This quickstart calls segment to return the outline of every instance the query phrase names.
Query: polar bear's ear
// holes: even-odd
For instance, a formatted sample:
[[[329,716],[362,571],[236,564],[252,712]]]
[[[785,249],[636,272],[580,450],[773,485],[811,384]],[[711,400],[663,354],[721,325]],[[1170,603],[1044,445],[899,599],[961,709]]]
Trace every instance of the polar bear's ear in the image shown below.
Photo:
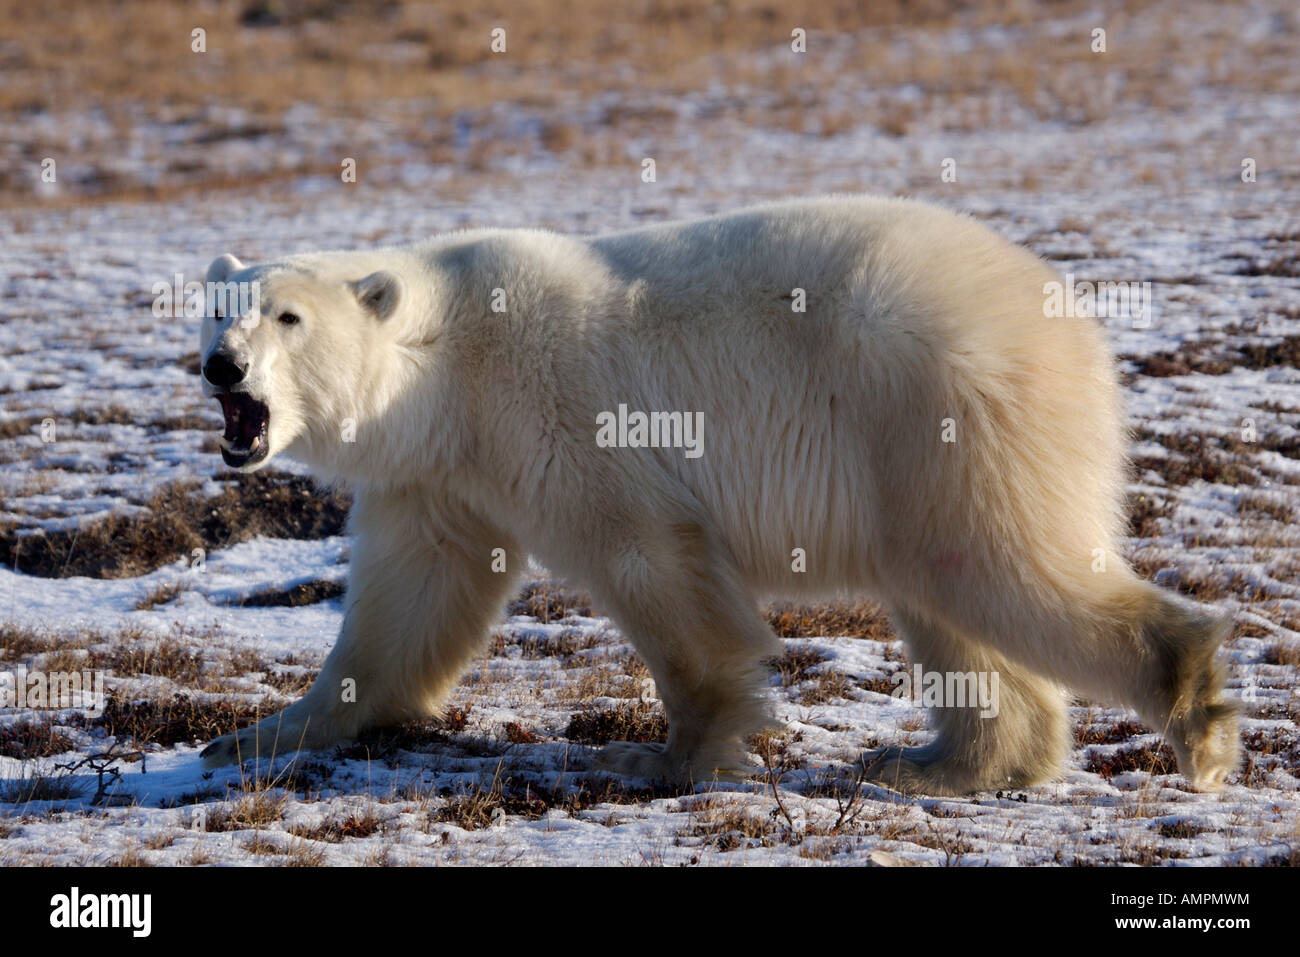
[[[401,279],[393,273],[381,270],[350,284],[353,291],[362,307],[378,319],[386,319],[394,313],[402,297],[403,291]]]
[[[207,269],[206,282],[223,282],[232,274],[244,268],[244,264],[234,255],[227,253],[214,260]]]

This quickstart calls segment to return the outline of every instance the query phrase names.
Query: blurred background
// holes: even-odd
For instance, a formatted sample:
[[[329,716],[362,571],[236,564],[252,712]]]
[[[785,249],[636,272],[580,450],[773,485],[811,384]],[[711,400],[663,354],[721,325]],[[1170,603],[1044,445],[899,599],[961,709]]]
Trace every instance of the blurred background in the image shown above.
[[[342,157],[358,161],[357,187],[420,186],[428,197],[465,199],[490,177],[547,177],[558,186],[614,168],[636,183],[644,156],[656,158],[661,193],[798,193],[828,189],[939,192],[938,163],[956,158],[959,175],[946,194],[998,186],[1086,189],[1103,162],[1107,185],[1181,188],[1190,181],[1231,181],[1243,148],[1295,178],[1295,110],[1278,108],[1300,95],[1296,9],[1288,2],[968,2],[964,0],[777,2],[770,0],[549,0],[344,3],[336,0],[235,0],[231,2],[4,0],[0,4],[0,201],[10,205],[193,195],[197,190],[339,190]],[[41,162],[56,159],[57,181],[43,183]],[[1044,150],[1025,138],[1054,137],[1057,149]],[[793,51],[795,30],[804,31],[804,53]],[[1258,119],[1244,144],[1239,123]],[[492,49],[496,29],[504,30],[504,51]]]

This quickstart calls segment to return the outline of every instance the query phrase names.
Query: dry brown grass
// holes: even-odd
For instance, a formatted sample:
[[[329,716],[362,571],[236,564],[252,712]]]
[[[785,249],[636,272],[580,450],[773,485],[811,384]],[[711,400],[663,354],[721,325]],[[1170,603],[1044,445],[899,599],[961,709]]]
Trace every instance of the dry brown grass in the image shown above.
[[[1274,522],[1284,524],[1294,523],[1296,517],[1294,507],[1277,497],[1269,497],[1258,495],[1242,495],[1237,509],[1244,520],[1260,522]]]
[[[1170,517],[1174,508],[1168,499],[1162,499],[1150,494],[1135,494],[1130,497],[1129,506],[1129,532],[1132,536],[1140,538],[1156,538],[1162,533],[1162,523]]]
[[[557,658],[568,664],[568,659],[598,646],[607,639],[604,635],[592,631],[567,628],[555,635],[529,634],[514,639],[500,632],[493,637],[492,654],[500,656],[507,656],[512,645],[520,648],[522,657],[526,660],[535,660]],[[588,663],[587,656],[581,656],[572,661],[572,666],[582,666]]]
[[[280,694],[288,698],[298,698],[307,691],[315,681],[318,671],[310,669],[305,671],[280,670],[265,672],[262,679],[263,683],[273,688]],[[236,674],[246,674],[247,672],[240,671]]]
[[[0,3],[0,30],[13,40],[1,62],[6,82],[0,89],[0,122],[23,137],[33,116],[101,111],[113,136],[76,155],[90,169],[62,177],[65,204],[93,197],[160,198],[197,183],[212,188],[239,188],[326,169],[326,157],[309,155],[238,171],[205,162],[206,146],[218,150],[228,143],[273,141],[286,129],[286,111],[300,100],[320,101],[331,119],[356,120],[374,112],[375,105],[406,99],[421,106],[408,132],[439,164],[457,160],[452,145],[452,115],[511,101],[526,105],[553,104],[558,89],[670,92],[703,83],[715,68],[699,62],[715,55],[788,46],[792,26],[801,25],[813,35],[905,23],[942,22],[963,5],[959,0],[905,0],[828,6],[809,0],[777,5],[767,0],[728,0],[717,4],[664,0],[620,7],[593,0],[561,5],[554,0],[454,1],[435,5],[407,0],[357,4],[328,0],[290,0],[197,6],[160,0],[127,0],[111,10],[65,0],[38,11],[15,0]],[[148,182],[122,170],[119,151],[145,121],[166,125],[182,134],[185,149],[162,156]],[[579,144],[577,132],[560,117],[540,125],[538,142],[554,153]],[[472,170],[514,143],[478,139],[461,159]],[[0,169],[0,196],[30,190],[28,171]],[[507,29],[507,52],[491,52],[490,32],[498,26]],[[61,152],[33,136],[26,152],[39,157]],[[191,30],[206,30],[207,52],[191,52]],[[240,111],[241,121],[229,123],[215,113],[216,106]],[[625,121],[640,126],[647,120],[636,115]]]
[[[887,642],[897,639],[883,610],[879,606],[869,602],[859,602],[851,604],[831,603],[812,606],[778,602],[768,607],[764,613],[777,636],[782,638],[849,637],[869,639]]]
[[[47,673],[54,672],[63,673],[81,671],[87,667],[89,655],[86,650],[72,643],[60,643],[49,650],[39,658],[39,669]]]
[[[789,648],[783,655],[768,661],[779,677],[783,687],[799,686],[799,700],[801,704],[812,706],[850,697],[852,689],[859,684],[852,681],[844,674],[824,665],[830,658],[818,649],[810,647]],[[833,620],[842,613],[833,608],[822,612]],[[815,617],[818,613],[814,608],[807,612]],[[867,690],[876,690],[872,683]]]
[[[1258,481],[1257,473],[1243,460],[1224,450],[1219,441],[1212,437],[1183,435],[1159,437],[1161,444],[1176,450],[1174,454],[1163,456],[1133,456],[1132,463],[1138,474],[1148,470],[1160,475],[1168,487],[1182,486],[1198,480],[1214,484],[1237,486],[1255,486]]]
[[[22,721],[0,727],[0,756],[28,760],[66,753],[74,749],[74,743],[63,730],[44,722]]]
[[[785,772],[803,767],[807,760],[791,751],[791,746],[803,742],[803,732],[783,729],[763,731],[751,736],[748,743],[752,750],[761,756],[765,766],[778,775]]]
[[[373,807],[368,807],[364,812],[349,814],[329,819],[317,825],[311,826],[298,825],[289,828],[288,833],[305,840],[333,843],[340,843],[348,839],[367,838],[383,829],[385,825],[384,819],[378,816]]]
[[[1230,432],[1221,434],[1182,432],[1160,433],[1148,428],[1137,429],[1135,439],[1158,443],[1173,454],[1163,457],[1135,456],[1132,463],[1138,472],[1148,469],[1162,476],[1168,486],[1181,486],[1198,479],[1208,482],[1236,486],[1256,486],[1259,480],[1259,467],[1252,465],[1252,458],[1257,452],[1272,451],[1291,458],[1300,457],[1300,439],[1277,432],[1265,432],[1252,441],[1246,441],[1237,433]],[[1257,493],[1245,497],[1243,508],[1256,516],[1289,522],[1292,511],[1274,496]]]
[[[284,867],[324,867],[327,862],[323,849],[313,846],[304,840],[296,840],[291,842],[288,848],[282,852],[285,859],[281,862]]]
[[[111,649],[93,648],[89,655],[89,667],[104,671],[117,677],[136,677],[143,676],[165,678],[183,686],[197,686],[203,683],[205,666],[203,656],[192,648],[174,639],[168,638],[157,641],[140,643],[117,640]]]
[[[104,578],[133,577],[178,561],[193,561],[196,548],[211,552],[261,535],[278,538],[314,539],[342,533],[349,502],[343,494],[322,491],[307,479],[270,471],[240,476],[213,498],[201,497],[195,483],[179,483],[164,487],[144,503],[143,515],[113,515],[75,529],[22,538],[15,527],[0,527],[0,561],[14,571],[45,577],[82,576]]]
[[[25,436],[39,435],[43,422],[48,418],[54,419],[57,434],[62,438],[97,438],[86,430],[78,430],[77,426],[130,426],[151,433],[158,433],[188,430],[210,432],[220,427],[220,419],[214,415],[208,416],[189,413],[145,419],[120,406],[108,405],[72,410],[55,416],[44,412],[33,415],[18,415],[0,423],[0,440],[9,440]],[[0,395],[6,394],[7,390],[0,390]],[[197,367],[193,374],[198,375]]]
[[[552,805],[537,792],[526,789],[520,793],[505,793],[496,781],[489,787],[475,786],[449,796],[443,804],[429,812],[430,823],[452,824],[467,830],[477,830],[489,827],[503,814],[534,820],[543,816]]]
[[[230,673],[238,675],[244,675],[267,672],[271,668],[271,664],[257,651],[251,648],[241,648],[231,653],[228,666]]]
[[[670,135],[678,119],[664,101],[688,91],[723,89],[721,115],[744,124],[826,137],[870,125],[892,136],[909,136],[920,122],[949,129],[985,129],[1020,119],[1020,109],[1068,126],[1101,123],[1118,108],[1187,109],[1195,88],[1208,82],[1241,94],[1295,92],[1300,84],[1284,66],[1291,51],[1282,32],[1248,41],[1231,30],[1199,37],[1172,51],[1164,37],[1180,28],[1177,8],[1144,0],[1128,0],[1102,18],[1113,35],[1105,56],[1090,53],[1085,32],[1073,42],[1047,29],[1055,20],[1087,8],[1081,0],[995,5],[956,0],[878,0],[872,3],[756,0],[657,0],[617,6],[598,0],[453,0],[435,5],[414,0],[359,4],[330,0],[257,0],[209,6],[133,0],[105,9],[66,0],[35,8],[15,0],[0,2],[0,30],[13,41],[3,51],[0,121],[17,136],[23,156],[59,154],[32,120],[53,114],[75,122],[93,108],[107,124],[76,157],[85,168],[64,179],[64,204],[100,197],[163,197],[193,187],[245,189],[307,173],[337,175],[340,145],[326,138],[291,152],[274,149],[294,124],[288,110],[299,101],[315,101],[327,122],[351,123],[404,101],[417,109],[388,111],[385,119],[433,162],[471,172],[487,169],[498,156],[536,148],[574,155],[586,163],[625,162],[629,135]],[[528,136],[473,136],[468,145],[453,142],[454,119],[481,116],[501,102],[534,110],[538,120]],[[832,96],[844,65],[823,53],[848,36],[857,87],[884,90],[909,85],[920,97],[845,106]],[[145,122],[167,129],[179,147],[159,156],[148,180],[121,166],[122,143],[144,138]],[[997,24],[1020,30],[1014,44],[987,43],[975,56],[956,56],[934,41],[940,31]],[[205,158],[231,144],[268,144],[278,161],[235,167]],[[574,123],[567,96],[618,93],[595,128]],[[1246,275],[1293,275],[1296,256],[1287,250],[1240,266]],[[28,199],[31,169],[0,169],[0,196]],[[808,54],[790,53],[790,31],[797,26],[808,32]],[[493,27],[507,29],[507,52],[495,55],[488,44]],[[1126,31],[1130,18],[1147,15],[1167,29]],[[207,53],[190,52],[191,29],[207,30]],[[1162,170],[1137,164],[1133,177],[1160,180]],[[1171,69],[1176,55],[1196,65],[1196,71]],[[239,111],[237,123],[216,112],[219,106]],[[1107,81],[1123,76],[1120,92]]]
[[[1076,743],[1079,747],[1097,744],[1118,744],[1139,736],[1150,734],[1150,730],[1131,720],[1112,723],[1094,724],[1080,724],[1076,726],[1074,732]]]
[[[427,810],[423,831],[434,834],[443,824],[453,824],[472,831],[490,826],[503,814],[534,820],[542,817],[551,808],[571,815],[603,805],[634,807],[658,799],[676,795],[678,790],[668,787],[632,787],[621,778],[605,775],[589,778],[580,777],[571,779],[567,788],[553,790],[523,782],[503,781],[499,772],[490,783],[469,786],[453,792],[448,790],[441,792],[442,803]],[[428,795],[422,795],[418,798],[423,802]],[[618,816],[611,813],[610,823]],[[442,831],[445,840],[448,832]]]
[[[605,667],[595,667],[586,669],[576,677],[565,682],[558,691],[557,700],[563,704],[580,704],[599,698],[635,699],[641,697],[646,688],[644,682],[649,676],[648,669],[636,658],[636,667],[615,670]]]
[[[208,851],[204,849],[201,845],[196,845],[182,862],[183,865],[196,867],[209,865],[213,863],[213,859]]]
[[[51,771],[42,761],[22,764],[19,776],[0,780],[0,804],[26,805],[30,803],[67,801],[79,798],[83,795],[83,787],[73,776],[61,771]]]
[[[132,741],[137,746],[150,743],[166,747],[180,743],[199,744],[249,725],[273,709],[257,707],[238,700],[177,695],[167,698],[124,699],[110,693],[102,714],[93,719],[92,725],[119,739]]]
[[[518,722],[508,722],[504,727],[503,731],[507,741],[513,744],[535,744],[542,738],[537,731]]]
[[[507,607],[507,616],[526,616],[536,618],[545,623],[560,620],[571,615],[593,617],[590,597],[583,592],[575,592],[551,582],[531,582],[524,587],[519,595]]]
[[[1265,650],[1262,660],[1267,664],[1300,668],[1300,643],[1279,640],[1271,645]]]
[[[159,585],[140,599],[135,606],[135,610],[154,610],[160,605],[168,604],[176,600],[184,589],[183,583],[175,582]]]
[[[242,843],[243,849],[254,856],[277,856],[283,853],[279,844],[269,838],[260,834]]]
[[[789,648],[784,654],[769,661],[780,677],[783,687],[789,687],[807,680],[813,673],[815,668],[828,659],[826,654],[813,647]]]
[[[692,825],[686,833],[701,839],[702,846],[715,848],[723,852],[754,846],[770,846],[780,841],[783,829],[764,806],[716,794],[707,794],[689,802],[689,811],[692,816]]]
[[[331,581],[318,580],[292,586],[284,589],[262,591],[246,596],[238,604],[245,607],[299,607],[339,598],[344,594],[345,588],[343,584]]]
[[[1178,350],[1170,352],[1156,352],[1141,356],[1126,357],[1134,363],[1140,375],[1159,378],[1188,375],[1195,373],[1217,376],[1229,373],[1238,364],[1223,354],[1223,344],[1217,340],[1194,340],[1182,344]]]
[[[47,650],[57,640],[54,636],[39,632],[31,628],[10,623],[1,623],[0,628],[0,658],[17,659],[24,659]]]
[[[204,826],[207,832],[224,832],[246,830],[260,830],[279,822],[283,816],[287,799],[283,793],[267,789],[259,789],[243,795],[236,799],[214,807],[209,811]]]
[[[1090,754],[1085,769],[1107,780],[1121,774],[1138,771],[1156,775],[1167,775],[1176,773],[1176,759],[1171,749],[1162,742],[1154,745],[1145,745],[1108,751],[1095,750]]]
[[[339,104],[364,106],[384,98],[425,98],[433,105],[448,97],[460,102],[490,102],[504,91],[537,96],[537,70],[571,73],[575,63],[596,67],[625,63],[653,77],[712,53],[788,43],[791,27],[801,25],[812,33],[944,20],[965,5],[955,0],[884,0],[870,4],[729,0],[717,5],[665,0],[613,8],[599,0],[512,0],[505,2],[458,0],[437,4],[388,0],[365,4],[320,0],[289,0],[196,7],[159,0],[132,0],[116,5],[112,13],[71,0],[57,0],[38,9],[14,0],[0,5],[4,34],[17,42],[6,64],[6,83],[0,105],[16,112],[100,103],[104,98],[191,109],[215,96],[252,114],[233,135],[251,136],[275,123],[276,109],[287,107],[300,90],[327,90]],[[491,29],[507,29],[508,53],[497,56],[489,48]],[[191,54],[191,31],[197,26],[207,30],[208,53]],[[169,69],[144,69],[164,55]]]
[[[572,741],[593,745],[602,745],[614,740],[621,740],[637,742],[664,742],[667,737],[667,724],[662,712],[650,705],[638,703],[597,711],[586,711],[573,716],[565,732],[565,737]]]
[[[143,854],[141,846],[137,844],[133,844],[116,856],[111,858],[105,862],[104,866],[109,867],[121,868],[148,867],[152,865],[148,858]]]
[[[851,691],[856,685],[845,674],[831,669],[823,669],[812,676],[806,687],[800,688],[799,703],[808,706],[823,704],[836,700],[842,700],[851,697]]]

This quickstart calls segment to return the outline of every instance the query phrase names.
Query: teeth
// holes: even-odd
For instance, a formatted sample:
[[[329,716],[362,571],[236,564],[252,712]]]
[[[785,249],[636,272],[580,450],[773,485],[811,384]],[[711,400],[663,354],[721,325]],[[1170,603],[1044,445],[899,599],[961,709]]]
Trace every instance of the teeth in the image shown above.
[[[246,448],[237,445],[231,440],[223,435],[219,437],[219,444],[224,450],[239,454],[256,452],[262,444],[262,440],[260,435],[254,437],[250,445]]]

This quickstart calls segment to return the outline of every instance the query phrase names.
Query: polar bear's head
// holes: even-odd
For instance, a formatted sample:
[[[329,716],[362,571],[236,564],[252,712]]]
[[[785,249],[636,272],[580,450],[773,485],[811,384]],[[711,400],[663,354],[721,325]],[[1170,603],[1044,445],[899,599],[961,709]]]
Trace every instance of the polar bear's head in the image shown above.
[[[229,253],[213,261],[207,273],[207,307],[202,323],[200,350],[203,394],[219,399],[226,425],[219,444],[225,464],[244,472],[254,471],[282,451],[301,452],[326,436],[336,436],[365,396],[368,387],[367,370],[374,357],[379,327],[390,324],[403,302],[404,284],[395,273],[382,269],[361,275],[347,260],[290,259],[265,265],[246,266]]]

